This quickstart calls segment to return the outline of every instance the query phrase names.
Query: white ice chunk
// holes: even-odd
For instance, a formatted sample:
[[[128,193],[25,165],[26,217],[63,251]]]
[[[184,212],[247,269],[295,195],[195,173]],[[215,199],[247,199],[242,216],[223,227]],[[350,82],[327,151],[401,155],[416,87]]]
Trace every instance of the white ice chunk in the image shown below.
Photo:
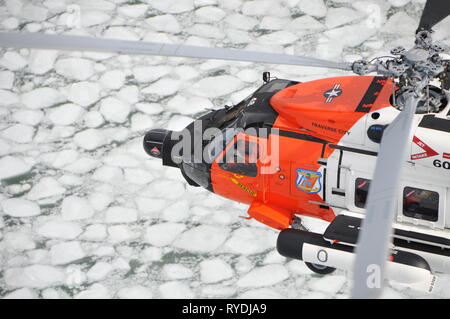
[[[282,263],[287,259],[278,253],[279,252],[275,250],[267,254],[263,261],[263,264],[267,264]]]
[[[82,15],[81,22],[81,26],[86,27],[90,27],[92,26],[104,24],[104,23],[109,21],[111,18],[109,15],[103,12],[99,11],[83,10],[84,11],[80,14]]]
[[[84,258],[86,255],[80,244],[80,242],[77,241],[65,242],[51,246],[50,253],[51,263],[54,265],[60,265],[67,264],[80,259]]]
[[[284,266],[280,265],[269,265],[265,266],[256,268],[249,273],[240,278],[237,284],[240,287],[255,287],[270,286],[286,280],[289,276],[288,272]]]
[[[239,298],[246,299],[282,299],[286,298],[286,297],[275,291],[271,289],[267,288],[258,288],[260,289],[255,289],[249,290],[243,293],[239,296]]]
[[[177,281],[170,281],[172,282],[167,282],[159,286],[159,292],[161,296],[161,298],[166,299],[191,299],[194,297],[194,293],[185,283]]]
[[[141,114],[137,113],[139,114],[134,114],[131,119],[131,130],[136,132],[137,131],[145,131],[151,129],[154,124],[153,120],[147,115]]]
[[[87,199],[76,196],[69,196],[64,198],[62,204],[61,209],[61,213],[64,220],[72,221],[73,220],[87,219],[93,216],[94,212]]]
[[[146,13],[148,6],[147,4],[133,4],[129,5],[122,5],[118,8],[118,12],[132,18],[136,18],[140,17]]]
[[[267,0],[258,0],[256,1],[247,1],[243,4],[242,9],[242,13],[247,16],[265,16],[286,17],[290,15],[289,9],[284,6],[280,3]]]
[[[42,22],[46,20],[47,19],[48,11],[46,8],[41,8],[43,7],[32,5],[34,4],[28,4],[23,7],[23,8],[21,12],[22,17],[26,20],[29,20],[38,22]]]
[[[65,275],[63,271],[58,268],[50,266],[42,265],[33,265],[28,267],[20,268],[11,268],[6,270],[4,274],[4,279],[7,285],[14,287],[19,287],[38,288],[40,289],[48,287],[62,284],[64,281]]]
[[[16,112],[14,112],[12,116],[14,120],[22,124],[28,125],[35,126],[40,123],[43,117],[44,116],[42,111],[36,110],[20,110]]]
[[[40,214],[40,209],[39,205],[34,202],[20,198],[12,198],[5,200],[1,201],[1,205],[5,214],[10,216],[17,217],[26,217],[35,216]]]
[[[95,283],[87,289],[77,294],[74,298],[77,299],[107,299],[111,298],[108,288],[101,284],[97,283]]]
[[[327,8],[324,3],[323,0],[316,0],[312,1],[308,0],[300,0],[298,4],[298,7],[300,10],[308,15],[316,17],[323,17],[325,16],[327,12]]]
[[[136,167],[140,165],[140,164],[133,156],[121,153],[117,153],[115,154],[111,154],[107,156],[104,157],[103,160],[105,164],[117,167]]]
[[[51,197],[60,195],[65,193],[66,189],[58,183],[56,179],[52,177],[43,177],[38,183],[34,185],[30,192],[27,195],[28,198],[32,200],[36,200]]]
[[[136,232],[130,229],[128,226],[124,225],[116,225],[108,227],[109,238],[110,242],[116,243],[121,242],[129,241],[139,236],[140,235]]]
[[[91,282],[98,281],[100,281],[106,278],[109,273],[113,270],[113,268],[109,263],[103,262],[97,262],[95,265],[90,268],[86,275],[87,275],[87,279]]]
[[[179,89],[180,85],[180,81],[178,80],[166,78],[163,78],[148,86],[142,90],[142,93],[147,94],[152,94],[164,96],[169,95],[175,94]]]
[[[360,14],[354,10],[349,8],[341,7],[339,8],[329,8],[327,14],[325,21],[325,25],[329,28],[334,28],[351,22],[359,18],[360,18]]]
[[[185,0],[181,1],[175,0],[152,0],[150,4],[153,8],[165,13],[172,13],[174,14],[181,13],[189,11],[192,11],[194,8],[193,0]]]
[[[145,83],[152,82],[170,73],[171,69],[170,67],[166,66],[140,66],[132,69],[132,71],[133,75],[138,82]]]
[[[71,222],[61,220],[58,218],[54,218],[36,227],[35,226],[35,231],[41,236],[58,239],[74,239],[82,233],[82,228],[78,224]]]
[[[395,7],[400,7],[404,6],[410,2],[412,0],[389,0],[390,3]]]
[[[18,95],[12,92],[6,90],[0,89],[0,106],[7,106],[11,105],[16,104],[18,103],[20,99],[19,99]]]
[[[190,229],[185,232],[178,237],[173,244],[174,247],[182,249],[193,252],[198,252],[202,253],[211,252],[216,250],[224,243],[228,236],[228,229],[223,227],[219,227],[207,225],[201,225]]]
[[[105,119],[109,121],[118,123],[122,123],[126,121],[131,109],[129,104],[115,98],[109,97],[101,101],[100,111],[105,118]]]
[[[64,167],[64,170],[75,174],[84,174],[90,172],[100,164],[99,160],[93,158],[87,157],[82,157],[78,159],[73,163]]]
[[[114,27],[109,27],[104,33],[104,37],[107,38],[124,40],[135,41],[139,40],[139,38],[133,30],[133,28],[129,27],[116,27],[112,26]]]
[[[97,211],[101,211],[105,209],[113,200],[112,196],[110,194],[99,192],[95,192],[89,196],[89,202],[93,208]]]
[[[185,191],[185,187],[181,182],[166,180],[156,180],[147,188],[143,194],[148,193],[149,196],[164,198],[172,200],[178,198],[183,195]]]
[[[13,290],[15,291],[9,293],[2,297],[2,299],[36,299],[38,298],[38,294],[33,290],[29,288],[20,288],[22,289]]]
[[[30,59],[28,67],[29,71],[35,74],[39,75],[44,74],[53,69],[56,59],[58,55],[58,51],[52,50],[32,50],[30,55]]]
[[[417,21],[409,16],[406,12],[401,11],[392,15],[389,19],[381,29],[382,32],[394,34],[404,35],[406,36],[411,35],[411,26],[417,24]]]
[[[376,28],[367,27],[366,23],[360,23],[349,26],[346,26],[334,29],[324,32],[324,33],[331,41],[339,44],[345,46],[355,47],[362,44],[364,42],[377,32]]]
[[[267,34],[258,37],[258,42],[262,44],[267,44],[284,45],[294,43],[298,38],[298,36],[290,32],[286,31],[282,30],[284,31],[277,31]]]
[[[74,136],[74,141],[76,145],[86,150],[93,150],[107,144],[107,141],[105,137],[100,130],[96,129],[87,129],[78,133]]]
[[[85,231],[81,236],[80,238],[84,240],[95,241],[101,241],[106,238],[107,234],[105,225],[98,224],[94,224],[88,226]]]
[[[252,17],[242,15],[237,13],[235,13],[228,15],[225,19],[225,21],[233,28],[244,30],[248,30],[252,29],[258,24],[258,20]]]
[[[16,52],[12,51],[7,51],[9,52],[4,53],[3,57],[0,60],[0,66],[12,71],[16,71],[21,69],[25,67],[28,63],[26,59]]]
[[[347,280],[345,276],[337,275],[330,275],[314,280],[311,284],[310,282],[310,287],[315,291],[323,292],[329,294],[333,296],[337,294],[343,287]]]
[[[103,124],[105,122],[103,117],[100,112],[96,111],[90,111],[85,114],[83,118],[85,126],[89,127],[90,128],[97,128]]]
[[[160,212],[167,206],[166,201],[167,200],[161,199],[152,198],[144,197],[137,197],[135,200],[137,206],[141,216],[149,217],[152,218],[156,218],[158,217]]]
[[[18,28],[19,24],[19,20],[13,17],[9,17],[1,21],[1,25],[6,29],[10,30],[14,30]]]
[[[26,174],[31,171],[31,166],[24,162],[21,158],[10,156],[5,156],[0,159],[0,180],[14,177],[19,176]]]
[[[123,299],[152,299],[153,296],[151,292],[148,288],[141,286],[137,285],[129,287],[125,287],[119,290],[117,293],[118,298]]]
[[[196,21],[201,22],[210,22],[217,23],[221,20],[226,16],[226,12],[221,9],[217,7],[211,6],[205,6],[207,7],[202,7],[198,9],[195,11]]]
[[[276,233],[270,230],[257,228],[244,227],[238,229],[234,231],[230,239],[226,242],[225,247],[227,250],[233,253],[248,255],[253,254],[260,253],[274,247],[276,243]]]
[[[181,31],[181,27],[177,20],[173,15],[168,14],[166,15],[160,15],[156,16],[146,19],[146,23],[148,24],[150,28],[155,30],[157,31],[161,31],[175,34],[180,32]]]
[[[131,223],[137,221],[138,217],[137,211],[135,209],[119,206],[113,206],[115,207],[108,208],[106,212],[105,213],[105,222],[113,224],[114,223]]]
[[[69,88],[68,99],[70,101],[85,107],[89,106],[96,102],[100,97],[100,91],[98,83],[89,82],[83,81],[85,82],[80,82],[72,84]]]
[[[100,79],[100,83],[104,88],[111,89],[119,89],[124,85],[125,81],[125,74],[123,71],[119,70],[111,70],[113,71],[108,71],[103,74]]]
[[[106,166],[102,166],[95,171],[92,177],[95,180],[104,182],[109,183],[115,183],[113,184],[121,183],[123,180],[123,174],[122,169],[118,168],[119,167]]]
[[[170,280],[175,280],[186,279],[191,278],[194,274],[191,269],[185,266],[178,264],[165,264],[162,269],[162,275],[166,278]]]
[[[151,226],[147,228],[146,233],[144,238],[146,242],[152,245],[160,247],[166,246],[172,243],[179,235],[179,234],[183,232],[186,226],[182,224],[170,223],[162,223],[156,224]]]
[[[175,115],[169,120],[166,127],[169,130],[179,131],[185,128],[185,127],[193,122],[193,119],[189,117],[181,115]]]
[[[234,274],[234,272],[230,265],[220,259],[211,259],[200,262],[200,267],[200,274],[202,282],[207,283],[214,283],[231,278]]]
[[[65,101],[65,99],[61,93],[55,89],[47,87],[42,87],[44,88],[39,88],[26,93],[22,95],[22,103],[27,107],[33,109],[40,109],[50,107]]]
[[[176,202],[171,205],[167,206],[163,211],[161,216],[163,220],[171,222],[179,222],[183,221],[187,219],[189,215],[189,202],[186,200],[182,200]]]
[[[293,29],[298,31],[301,30],[316,30],[325,29],[325,26],[321,23],[315,19],[310,16],[306,15],[303,15],[291,21],[289,25],[289,29]]]
[[[56,125],[70,125],[78,121],[78,120],[82,115],[84,111],[79,105],[68,103],[61,106],[54,108],[49,114],[49,120]]]
[[[136,109],[149,115],[159,114],[160,113],[164,110],[162,106],[160,104],[154,103],[138,103],[135,105]]]
[[[229,75],[219,75],[221,76],[208,77],[201,80],[192,86],[189,90],[195,94],[203,97],[214,98],[228,94],[232,93],[242,87],[242,82],[237,78],[233,76]]]
[[[152,181],[154,178],[153,174],[145,170],[139,169],[130,168],[126,168],[124,171],[125,179],[131,183],[142,185],[145,185]]]
[[[67,58],[58,60],[55,64],[55,69],[57,73],[65,77],[81,81],[86,80],[91,77],[94,73],[94,63],[90,60],[79,58]]]
[[[22,124],[16,124],[2,131],[1,132],[1,136],[9,140],[13,141],[17,143],[28,143],[32,141],[34,134],[35,129],[31,126]]]
[[[148,247],[141,251],[140,256],[140,260],[142,260],[144,262],[152,262],[161,260],[162,256],[162,250],[161,248],[153,247]]]
[[[12,89],[15,77],[14,73],[9,71],[1,71],[0,74],[0,89]]]
[[[18,251],[22,251],[34,249],[36,247],[36,243],[35,242],[32,238],[32,236],[29,232],[25,231],[20,231],[18,232],[12,232],[6,233],[3,239],[3,242],[6,248],[6,250]]]

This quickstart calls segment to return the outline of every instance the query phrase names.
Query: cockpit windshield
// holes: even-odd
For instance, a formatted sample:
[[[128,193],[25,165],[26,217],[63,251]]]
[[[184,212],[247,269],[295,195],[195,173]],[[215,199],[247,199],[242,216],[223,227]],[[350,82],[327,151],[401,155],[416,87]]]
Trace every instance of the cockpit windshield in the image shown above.
[[[210,164],[216,159],[219,154],[221,154],[226,147],[238,133],[238,131],[235,126],[233,126],[222,130],[212,137],[211,142],[207,145],[206,150],[206,159]]]

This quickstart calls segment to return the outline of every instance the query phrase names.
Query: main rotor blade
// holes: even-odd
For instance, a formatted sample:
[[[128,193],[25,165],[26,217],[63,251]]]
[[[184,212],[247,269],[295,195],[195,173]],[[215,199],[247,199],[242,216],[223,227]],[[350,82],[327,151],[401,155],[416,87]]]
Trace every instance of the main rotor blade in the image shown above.
[[[427,30],[431,30],[433,26],[445,18],[450,14],[450,4],[448,0],[427,0],[421,18],[417,32],[418,31]]]
[[[388,127],[383,134],[373,179],[370,185],[366,209],[366,214],[363,220],[356,250],[356,257],[354,269],[354,285],[352,293],[352,298],[376,298],[380,295],[384,279],[384,269],[388,256],[390,240],[392,233],[392,225],[396,211],[398,194],[402,167],[407,155],[407,151],[411,141],[413,119],[419,99],[411,94],[406,100],[404,109]]]
[[[214,48],[186,45],[181,45],[151,42],[96,38],[84,36],[62,35],[56,35],[37,33],[8,33],[0,32],[0,46],[5,47],[31,48],[63,50],[112,52],[127,54],[134,54],[197,58],[214,59],[277,64],[332,68],[346,70],[352,70],[350,63],[342,63],[307,57],[231,49]]]

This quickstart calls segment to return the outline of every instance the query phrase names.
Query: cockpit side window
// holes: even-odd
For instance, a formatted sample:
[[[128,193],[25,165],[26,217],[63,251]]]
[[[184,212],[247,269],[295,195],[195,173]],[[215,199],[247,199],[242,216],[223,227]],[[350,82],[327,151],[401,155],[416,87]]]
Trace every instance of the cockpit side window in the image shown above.
[[[369,188],[370,184],[370,180],[362,178],[357,178],[355,182],[355,206],[361,208],[365,208]]]
[[[405,216],[434,222],[438,220],[439,202],[439,195],[437,192],[411,187],[405,187],[403,194],[403,213]]]
[[[252,177],[257,177],[257,167],[256,163],[259,157],[259,148],[258,143],[254,141],[250,141],[244,138],[238,138],[231,147],[229,147],[224,155],[219,162],[219,167],[223,170],[241,175]]]

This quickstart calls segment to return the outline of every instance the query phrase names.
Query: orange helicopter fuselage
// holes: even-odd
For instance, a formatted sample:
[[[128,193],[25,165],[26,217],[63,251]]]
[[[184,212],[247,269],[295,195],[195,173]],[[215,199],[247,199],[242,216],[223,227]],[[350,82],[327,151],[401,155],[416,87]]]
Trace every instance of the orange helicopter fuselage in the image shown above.
[[[261,157],[257,162],[258,173],[254,176],[247,176],[222,169],[219,163],[232,146],[232,141],[215,160],[211,167],[211,182],[213,191],[217,194],[236,201],[250,205],[248,212],[249,216],[275,229],[284,229],[289,227],[295,214],[319,218],[331,222],[336,216],[332,208],[326,204],[325,187],[327,180],[327,171],[321,160],[327,159],[336,149],[332,146],[337,145],[345,135],[352,135],[352,127],[367,113],[391,106],[390,100],[394,87],[390,79],[368,76],[345,76],[300,83],[281,90],[270,98],[270,106],[279,113],[267,138],[240,133],[234,139],[254,142],[266,149],[276,137],[279,157],[275,168],[269,173],[263,173],[263,169],[267,162]]]

